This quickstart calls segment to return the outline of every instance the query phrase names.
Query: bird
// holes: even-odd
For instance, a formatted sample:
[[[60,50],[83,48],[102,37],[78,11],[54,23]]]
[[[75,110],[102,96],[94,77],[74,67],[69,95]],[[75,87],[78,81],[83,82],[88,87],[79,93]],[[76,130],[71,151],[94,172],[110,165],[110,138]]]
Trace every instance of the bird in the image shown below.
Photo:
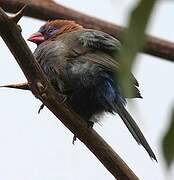
[[[119,64],[118,55],[121,48],[121,42],[112,36],[102,31],[91,29],[87,29],[74,21],[70,20],[65,20],[58,19],[54,20],[51,20],[42,25],[38,31],[30,36],[28,40],[38,45],[33,54],[52,85],[58,92],[66,96],[66,103],[70,105],[75,112],[92,128],[94,123],[100,121],[102,114],[107,113],[118,114],[138,144],[143,146],[149,155],[151,159],[157,161],[157,159],[153,151],[144,136],[137,124],[125,107],[127,98],[142,98],[139,89],[138,91],[139,84],[133,74],[130,75],[131,85],[135,93],[133,96],[123,95],[118,78]]]

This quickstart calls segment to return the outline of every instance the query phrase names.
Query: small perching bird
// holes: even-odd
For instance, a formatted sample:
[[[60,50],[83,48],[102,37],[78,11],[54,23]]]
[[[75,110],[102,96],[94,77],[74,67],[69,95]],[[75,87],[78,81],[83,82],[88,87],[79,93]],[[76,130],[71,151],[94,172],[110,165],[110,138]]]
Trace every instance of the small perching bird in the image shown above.
[[[119,69],[119,63],[117,60],[115,55],[120,51],[121,45],[119,41],[110,35],[103,32],[91,29],[85,29],[80,25],[73,21],[63,20],[54,20],[48,22],[40,28],[38,32],[30,36],[28,40],[33,42],[38,45],[34,53],[34,55],[37,60],[50,81],[56,90],[67,96],[66,101],[87,123],[92,124],[100,119],[96,119],[96,115],[102,114],[103,112],[118,113],[121,118],[138,144],[142,145],[146,150],[151,158],[157,161],[154,153],[134,120],[125,108],[126,98],[142,98],[138,89],[138,83],[134,76],[131,73],[132,86],[135,92],[133,97],[125,97],[122,95],[120,86],[116,79],[117,72]]]

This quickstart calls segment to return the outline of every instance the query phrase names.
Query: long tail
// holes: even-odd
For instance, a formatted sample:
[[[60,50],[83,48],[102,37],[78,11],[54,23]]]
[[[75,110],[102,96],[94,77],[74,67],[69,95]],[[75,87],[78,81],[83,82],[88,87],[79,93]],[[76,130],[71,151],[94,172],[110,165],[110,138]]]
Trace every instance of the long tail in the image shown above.
[[[157,161],[156,157],[152,150],[141,131],[138,126],[134,120],[124,107],[125,99],[120,95],[118,87],[113,83],[113,79],[107,74],[102,74],[102,76],[104,79],[104,80],[101,87],[98,87],[99,91],[98,92],[99,95],[98,98],[101,103],[105,108],[105,110],[110,112],[114,112],[114,111],[119,114],[119,115],[129,130],[133,137],[134,137],[138,144],[143,146],[151,158]]]
[[[133,137],[134,137],[138,144],[143,146],[146,150],[150,157],[156,161],[157,161],[156,157],[154,153],[149,145],[141,131],[138,126],[134,120],[125,108],[120,102],[119,104],[115,105],[116,111],[119,115],[129,130]]]

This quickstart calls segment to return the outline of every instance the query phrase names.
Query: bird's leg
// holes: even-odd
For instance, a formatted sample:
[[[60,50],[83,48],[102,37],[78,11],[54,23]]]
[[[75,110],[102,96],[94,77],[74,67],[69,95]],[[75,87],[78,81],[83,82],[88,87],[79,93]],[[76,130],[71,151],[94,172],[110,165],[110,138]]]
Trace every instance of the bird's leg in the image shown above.
[[[56,89],[60,98],[59,103],[62,104],[66,102],[67,98],[67,91],[59,82],[58,87],[58,89]]]
[[[65,103],[67,99],[67,95],[63,94],[64,93],[59,93],[59,97],[60,95],[62,99],[61,100],[59,103],[61,104]]]
[[[39,115],[40,111],[44,108],[44,104],[42,104],[39,109],[38,112]]]

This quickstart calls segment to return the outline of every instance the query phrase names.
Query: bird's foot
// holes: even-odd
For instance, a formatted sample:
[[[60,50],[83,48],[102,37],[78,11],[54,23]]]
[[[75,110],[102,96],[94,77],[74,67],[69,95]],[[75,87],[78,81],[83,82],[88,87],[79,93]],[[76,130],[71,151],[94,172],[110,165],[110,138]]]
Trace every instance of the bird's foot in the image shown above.
[[[90,121],[87,121],[87,128],[92,129],[93,128],[94,122]],[[75,145],[75,142],[77,139],[76,135],[73,136],[72,144]]]
[[[72,144],[75,145],[75,141],[77,140],[76,134],[75,136],[74,134]]]
[[[95,123],[91,121],[87,121],[87,127],[91,129],[93,128],[94,124]]]
[[[44,104],[42,104],[39,109],[38,112],[39,115],[40,111],[44,108]]]

